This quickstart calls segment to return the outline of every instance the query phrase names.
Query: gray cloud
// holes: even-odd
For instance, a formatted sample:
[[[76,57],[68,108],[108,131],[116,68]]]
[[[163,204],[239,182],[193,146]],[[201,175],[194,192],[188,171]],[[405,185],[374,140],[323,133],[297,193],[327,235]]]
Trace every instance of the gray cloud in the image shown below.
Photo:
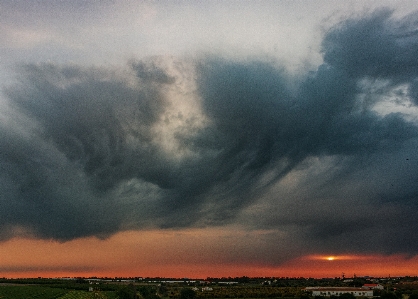
[[[365,76],[370,76],[376,78],[388,78],[392,80],[400,78],[406,79],[415,76],[417,65],[414,59],[417,53],[417,38],[416,23],[417,13],[415,12],[399,21],[390,18],[393,12],[387,9],[381,9],[364,18],[352,19],[341,23],[328,32],[323,42],[324,58],[325,62],[338,68],[343,69],[351,75],[356,77]]]
[[[305,143],[298,143],[297,155],[303,153],[302,157],[289,153],[284,156],[290,160],[295,157],[306,160],[292,170],[285,179],[266,193],[268,204],[260,203],[254,206],[254,211],[249,210],[243,215],[259,225],[264,222],[266,227],[277,227],[285,230],[289,227],[298,227],[296,235],[282,241],[290,243],[302,238],[311,251],[328,252],[334,250],[341,252],[375,252],[386,253],[405,252],[416,254],[415,248],[418,240],[413,233],[417,228],[414,220],[417,214],[416,205],[418,191],[416,185],[418,179],[416,154],[418,146],[416,122],[405,121],[405,116],[399,113],[379,113],[374,108],[377,102],[396,101],[414,109],[417,72],[416,62],[412,53],[418,49],[412,19],[416,20],[416,13],[400,21],[391,19],[391,12],[382,10],[364,18],[346,21],[333,28],[325,36],[323,47],[325,62],[313,76],[302,82],[299,96],[297,97],[299,121],[289,123],[284,131],[292,136],[280,140],[305,140]],[[392,90],[404,86],[406,92],[398,93]]]
[[[7,232],[0,236],[3,240],[19,234],[63,240],[92,235],[105,237],[120,230],[150,227],[187,227],[241,222],[252,227],[292,231],[281,241],[296,244],[308,242],[313,250],[320,251],[326,248],[357,251],[371,250],[362,246],[367,241],[383,252],[415,252],[418,239],[407,235],[408,231],[416,229],[417,160],[418,132],[416,123],[400,113],[376,110],[376,104],[386,101],[408,104],[416,109],[417,79],[416,56],[418,45],[415,33],[416,14],[395,21],[389,11],[382,10],[365,17],[342,22],[326,33],[323,44],[324,63],[316,72],[296,78],[266,61],[234,62],[216,57],[205,57],[193,62],[157,58],[133,62],[119,69],[87,68],[74,65],[60,66],[53,64],[25,65],[20,68],[21,82],[6,90],[14,117],[4,118],[1,128],[0,155],[1,166],[0,224]],[[273,234],[268,236],[269,242],[277,237]],[[294,185],[288,183],[294,177]]]

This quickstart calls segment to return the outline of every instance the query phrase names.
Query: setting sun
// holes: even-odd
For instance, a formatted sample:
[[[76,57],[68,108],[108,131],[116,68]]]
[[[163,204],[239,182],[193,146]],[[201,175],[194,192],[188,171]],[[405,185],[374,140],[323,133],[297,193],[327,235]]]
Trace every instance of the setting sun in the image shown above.
[[[332,261],[336,258],[332,256],[325,258],[330,261]]]

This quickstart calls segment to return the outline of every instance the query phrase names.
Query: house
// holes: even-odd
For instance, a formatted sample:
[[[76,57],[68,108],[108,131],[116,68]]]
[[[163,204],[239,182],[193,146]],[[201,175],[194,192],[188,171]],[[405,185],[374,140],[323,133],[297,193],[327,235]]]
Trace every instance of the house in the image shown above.
[[[379,284],[364,284],[362,287],[362,288],[371,290],[376,289],[382,290],[384,289],[383,285]]]
[[[326,296],[328,297],[333,295],[334,296],[338,296],[342,294],[347,293],[351,294],[357,297],[361,296],[364,297],[373,297],[373,290],[363,288],[347,287],[318,287],[316,288],[305,288],[305,290],[310,291],[312,291],[312,296]]]

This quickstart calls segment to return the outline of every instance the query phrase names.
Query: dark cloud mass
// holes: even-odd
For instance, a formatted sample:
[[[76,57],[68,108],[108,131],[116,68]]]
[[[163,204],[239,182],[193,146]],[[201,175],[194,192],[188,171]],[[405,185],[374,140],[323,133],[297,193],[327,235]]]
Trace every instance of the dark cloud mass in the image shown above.
[[[153,227],[175,227],[216,225],[239,222],[251,227],[286,230],[299,237],[285,237],[280,242],[307,243],[318,252],[328,247],[356,252],[372,250],[363,246],[370,243],[375,251],[416,253],[418,238],[408,232],[416,230],[418,182],[418,128],[412,112],[417,103],[418,53],[417,14],[412,14],[400,20],[392,18],[391,11],[382,10],[365,17],[344,21],[326,32],[323,42],[324,63],[314,73],[294,76],[267,61],[235,62],[211,56],[193,62],[159,57],[133,62],[121,69],[87,68],[74,65],[60,66],[53,64],[25,65],[19,68],[20,83],[7,88],[8,110],[2,119],[0,149],[0,213],[1,239],[7,239],[19,234],[63,240],[92,235],[105,237],[120,230]],[[383,103],[407,107],[412,115],[378,108]]]

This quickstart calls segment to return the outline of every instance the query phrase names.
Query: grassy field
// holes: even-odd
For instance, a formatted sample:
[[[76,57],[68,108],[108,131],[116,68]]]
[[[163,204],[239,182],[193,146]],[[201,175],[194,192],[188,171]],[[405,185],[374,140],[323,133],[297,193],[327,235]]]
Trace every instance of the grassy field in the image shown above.
[[[62,289],[45,287],[35,286],[0,286],[0,299],[56,299],[61,297],[69,291]]]
[[[57,288],[44,287],[38,286],[0,286],[0,299],[117,299],[115,292],[97,292],[79,291],[75,291]]]
[[[58,298],[61,299],[116,299],[117,297],[115,293],[116,292],[96,292],[76,291],[71,291],[61,297]]]
[[[201,291],[200,287],[196,292],[197,298],[200,299],[223,299],[227,298],[231,299],[240,298],[238,299],[251,298],[299,298],[302,294],[302,288],[292,287],[273,287],[267,286],[256,285],[252,286],[211,286],[211,291]],[[179,298],[182,287],[175,288],[171,287],[172,288],[168,287],[168,298],[173,299]]]
[[[127,286],[121,285],[110,285],[104,284],[96,287],[99,290],[91,291],[87,291],[89,284],[67,285],[58,285],[54,283],[50,285],[0,285],[0,299],[118,299],[117,294]],[[201,285],[195,292],[196,299],[253,299],[264,298],[275,299],[298,298],[302,295],[301,288],[293,287],[276,287],[256,285],[236,286],[221,286],[213,285],[207,290],[203,290]],[[182,290],[186,287],[192,289],[192,286],[170,286],[158,287],[155,285],[137,285],[135,290],[145,298],[156,298],[155,294],[158,289],[160,299],[178,299]]]

